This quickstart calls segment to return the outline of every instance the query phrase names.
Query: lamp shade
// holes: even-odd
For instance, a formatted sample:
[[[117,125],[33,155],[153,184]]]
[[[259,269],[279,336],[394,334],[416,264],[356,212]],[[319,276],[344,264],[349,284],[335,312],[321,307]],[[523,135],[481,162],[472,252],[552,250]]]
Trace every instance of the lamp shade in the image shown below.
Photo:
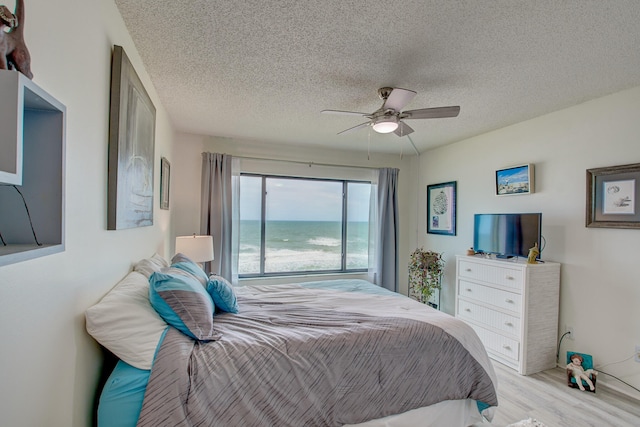
[[[195,262],[201,263],[210,261],[214,259],[213,242],[213,237],[209,235],[194,235],[190,236],[180,236],[176,237],[176,242],[175,247],[176,253],[181,253],[185,255]]]

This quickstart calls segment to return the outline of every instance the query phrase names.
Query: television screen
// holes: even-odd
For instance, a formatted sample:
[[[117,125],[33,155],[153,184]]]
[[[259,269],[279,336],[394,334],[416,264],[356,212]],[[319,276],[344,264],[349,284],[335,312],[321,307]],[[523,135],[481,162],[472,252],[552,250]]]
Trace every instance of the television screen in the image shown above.
[[[482,253],[496,254],[500,257],[528,256],[529,250],[536,242],[541,248],[541,213],[520,213],[516,214],[475,214],[474,219],[474,251]]]

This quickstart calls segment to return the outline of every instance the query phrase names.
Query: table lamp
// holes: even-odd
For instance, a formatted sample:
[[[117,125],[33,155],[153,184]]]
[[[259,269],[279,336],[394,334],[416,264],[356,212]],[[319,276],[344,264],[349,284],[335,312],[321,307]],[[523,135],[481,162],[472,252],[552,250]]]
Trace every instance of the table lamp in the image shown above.
[[[180,236],[176,237],[175,249],[176,253],[181,253],[183,254],[195,262],[199,263],[203,263],[214,260],[213,237],[209,235],[197,235],[193,234],[192,236]]]

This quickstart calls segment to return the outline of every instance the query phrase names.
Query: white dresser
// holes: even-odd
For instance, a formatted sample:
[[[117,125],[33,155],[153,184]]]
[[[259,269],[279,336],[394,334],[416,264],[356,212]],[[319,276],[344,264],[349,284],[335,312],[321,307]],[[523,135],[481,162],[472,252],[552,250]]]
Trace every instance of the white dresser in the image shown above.
[[[556,367],[556,349],[558,330],[560,264],[552,262],[527,264],[526,259],[508,260],[488,259],[476,254],[476,256],[457,256],[456,267],[456,302],[455,315],[473,327],[483,343],[490,357],[516,370],[521,374],[526,375]]]

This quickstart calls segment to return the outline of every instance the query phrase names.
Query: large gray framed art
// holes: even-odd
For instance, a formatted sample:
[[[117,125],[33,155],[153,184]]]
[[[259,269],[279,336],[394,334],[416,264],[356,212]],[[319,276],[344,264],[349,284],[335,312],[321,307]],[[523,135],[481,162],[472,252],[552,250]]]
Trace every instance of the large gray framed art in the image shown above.
[[[112,230],[149,226],[153,224],[154,174],[155,108],[134,68],[122,47],[114,45],[112,60],[108,176],[108,202],[107,229]]]
[[[588,169],[586,173],[587,188],[586,199],[586,227],[595,228],[629,228],[640,229],[640,163]]]

